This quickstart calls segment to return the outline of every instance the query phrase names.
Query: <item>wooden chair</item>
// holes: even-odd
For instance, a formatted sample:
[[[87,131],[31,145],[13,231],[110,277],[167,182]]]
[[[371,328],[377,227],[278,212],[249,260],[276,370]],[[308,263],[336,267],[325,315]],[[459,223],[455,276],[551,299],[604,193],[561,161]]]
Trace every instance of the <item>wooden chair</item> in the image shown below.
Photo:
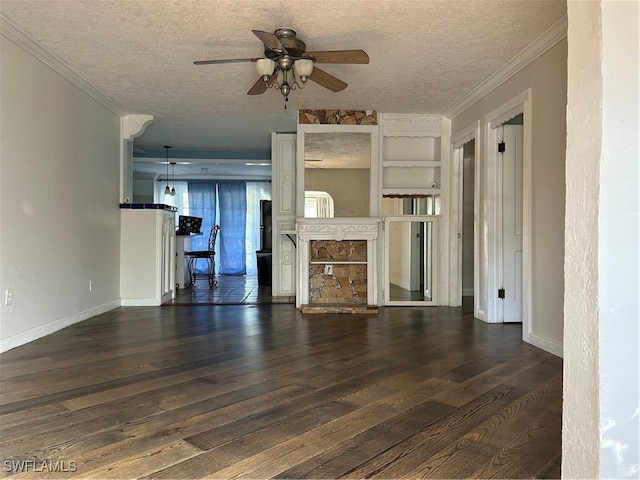
[[[188,271],[190,279],[190,283],[189,286],[194,286],[196,279],[195,267],[199,259],[206,259],[208,266],[208,273],[207,275],[210,288],[213,288],[218,282],[214,279],[215,271],[215,246],[220,226],[218,225],[211,226],[208,242],[208,249],[201,251],[191,251],[185,252],[185,257],[189,257],[188,264]]]

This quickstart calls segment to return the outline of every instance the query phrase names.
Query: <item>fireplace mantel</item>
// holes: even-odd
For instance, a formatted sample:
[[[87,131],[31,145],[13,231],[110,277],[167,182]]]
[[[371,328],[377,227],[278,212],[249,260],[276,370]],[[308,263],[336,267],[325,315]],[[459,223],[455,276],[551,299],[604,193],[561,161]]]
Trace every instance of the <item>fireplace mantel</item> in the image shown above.
[[[298,274],[298,286],[296,300],[296,304],[298,308],[309,303],[310,242],[314,240],[333,240],[337,241],[350,240],[367,240],[367,305],[377,305],[377,242],[380,226],[380,219],[376,217],[340,217],[335,218],[311,219],[299,218],[296,225],[296,230],[298,242],[297,246]]]

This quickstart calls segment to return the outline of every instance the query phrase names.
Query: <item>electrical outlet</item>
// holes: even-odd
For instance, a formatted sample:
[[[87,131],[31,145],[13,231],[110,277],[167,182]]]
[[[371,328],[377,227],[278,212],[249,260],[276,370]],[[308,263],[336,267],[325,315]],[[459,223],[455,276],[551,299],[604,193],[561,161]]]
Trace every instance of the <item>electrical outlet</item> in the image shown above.
[[[331,264],[326,264],[324,267],[324,274],[327,275],[333,275],[333,265]]]
[[[5,290],[5,292],[4,305],[7,306],[12,304],[13,298],[13,290],[10,288],[9,288]]]
[[[92,292],[94,287],[94,284],[92,280],[90,280],[89,283],[89,291]]]

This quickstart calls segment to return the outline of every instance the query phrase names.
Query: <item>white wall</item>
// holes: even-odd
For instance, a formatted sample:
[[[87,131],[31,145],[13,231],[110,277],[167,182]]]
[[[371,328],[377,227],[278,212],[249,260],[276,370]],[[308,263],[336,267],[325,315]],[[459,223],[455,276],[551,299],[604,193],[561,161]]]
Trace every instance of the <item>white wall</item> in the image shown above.
[[[1,35],[1,103],[0,192],[1,207],[0,260],[0,290],[13,289],[13,304],[2,308],[0,349],[4,351],[119,305],[119,177],[120,121],[118,117],[6,37]],[[94,292],[89,292],[89,280],[94,282]]]
[[[565,258],[565,346],[562,478],[637,478],[640,474],[640,416],[639,297],[640,179],[638,137],[639,129],[639,4],[635,2],[594,1],[590,2],[569,2],[568,15],[569,32],[567,134],[567,172]]]
[[[389,282],[410,291],[411,259],[411,222],[402,222],[392,221],[389,225]]]
[[[154,203],[154,189],[156,182],[153,177],[133,177],[133,198],[132,203]]]
[[[567,42],[563,40],[480,100],[452,119],[452,137],[467,126],[480,120],[483,133],[486,128],[483,117],[528,89],[532,88],[532,118],[524,121],[531,122],[532,134],[532,194],[531,216],[532,251],[531,292],[532,316],[530,320],[531,334],[559,346],[563,343],[563,296],[564,202],[565,192],[564,183],[565,148],[566,126],[565,122],[566,108],[566,66]],[[486,311],[486,293],[480,300],[480,309]],[[486,165],[485,153],[480,151],[480,165]],[[481,202],[485,201],[485,191],[480,191]],[[480,292],[485,292],[487,286],[481,283]],[[480,252],[484,249],[481,236]],[[481,271],[486,271],[486,265],[482,264]]]

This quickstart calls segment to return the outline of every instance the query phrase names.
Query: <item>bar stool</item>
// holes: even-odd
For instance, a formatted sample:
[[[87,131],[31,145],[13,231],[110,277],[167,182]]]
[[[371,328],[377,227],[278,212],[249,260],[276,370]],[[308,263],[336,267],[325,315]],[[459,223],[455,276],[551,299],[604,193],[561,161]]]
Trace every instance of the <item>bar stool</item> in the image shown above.
[[[190,279],[190,286],[195,286],[196,277],[195,272],[198,259],[206,259],[208,266],[208,273],[207,275],[210,288],[213,288],[218,282],[214,279],[215,271],[215,245],[220,227],[218,224],[211,227],[208,243],[208,249],[201,251],[189,251],[184,253],[185,257],[189,257],[188,264],[188,271]]]

